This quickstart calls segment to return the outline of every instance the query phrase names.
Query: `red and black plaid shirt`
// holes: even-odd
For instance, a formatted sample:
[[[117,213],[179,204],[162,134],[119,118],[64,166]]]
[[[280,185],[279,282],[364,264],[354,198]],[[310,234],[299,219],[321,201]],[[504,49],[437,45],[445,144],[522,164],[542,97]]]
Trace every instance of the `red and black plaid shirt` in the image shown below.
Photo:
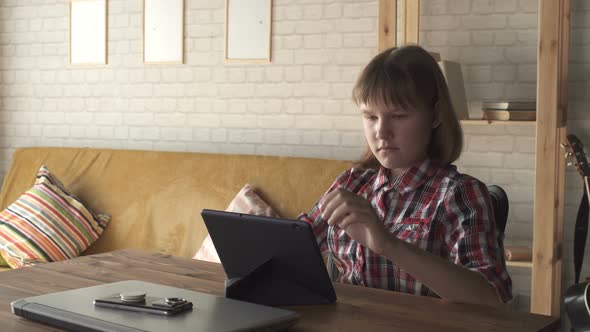
[[[495,227],[491,202],[486,185],[474,178],[457,172],[455,166],[439,167],[428,159],[420,165],[409,169],[400,176],[392,177],[388,169],[370,170],[349,169],[340,175],[326,193],[342,187],[365,198],[369,201],[391,234],[426,251],[481,274],[496,290],[501,299],[505,302],[511,299],[511,280],[506,270],[504,258],[498,242],[500,236]],[[437,296],[431,290],[387,258],[376,254],[353,240],[340,228],[328,225],[321,219],[321,213],[317,203],[309,214],[302,214],[299,218],[312,224],[321,252],[332,260],[336,281],[415,294]]]

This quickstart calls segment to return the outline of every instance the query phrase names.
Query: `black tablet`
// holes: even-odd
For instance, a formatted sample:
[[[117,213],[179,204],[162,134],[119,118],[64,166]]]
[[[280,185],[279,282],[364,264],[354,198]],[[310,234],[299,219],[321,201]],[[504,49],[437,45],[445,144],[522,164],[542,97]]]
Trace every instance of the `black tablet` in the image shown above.
[[[235,213],[204,209],[201,214],[221,261],[227,276],[226,285],[226,297],[269,305],[296,305],[330,303],[336,302],[336,295],[311,227],[308,223],[302,221]]]

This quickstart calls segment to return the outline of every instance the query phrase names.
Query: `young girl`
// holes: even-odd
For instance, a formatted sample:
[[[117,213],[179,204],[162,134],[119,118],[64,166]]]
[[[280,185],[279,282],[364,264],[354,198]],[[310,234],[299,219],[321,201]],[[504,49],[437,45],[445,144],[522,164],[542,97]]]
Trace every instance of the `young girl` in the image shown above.
[[[299,217],[312,225],[322,252],[327,255],[334,267],[336,281],[415,294],[437,296],[452,302],[477,303],[498,306],[511,299],[511,280],[506,270],[504,258],[498,243],[499,234],[496,230],[491,202],[486,185],[474,178],[458,172],[452,164],[460,155],[462,148],[462,130],[451,103],[447,85],[440,69],[430,54],[418,46],[406,46],[395,49],[389,49],[376,56],[364,69],[353,90],[353,99],[362,112],[365,135],[369,148],[362,160],[339,176],[334,183],[309,213]]]

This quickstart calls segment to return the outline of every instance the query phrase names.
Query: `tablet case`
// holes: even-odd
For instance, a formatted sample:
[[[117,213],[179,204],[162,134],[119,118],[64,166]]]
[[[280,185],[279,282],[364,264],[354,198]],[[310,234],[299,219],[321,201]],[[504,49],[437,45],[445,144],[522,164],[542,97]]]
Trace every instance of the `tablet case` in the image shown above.
[[[313,232],[311,226],[304,221],[252,215],[204,209],[201,214],[217,251],[227,276],[225,293],[226,297],[260,304],[278,306],[321,304],[336,302],[336,295]]]

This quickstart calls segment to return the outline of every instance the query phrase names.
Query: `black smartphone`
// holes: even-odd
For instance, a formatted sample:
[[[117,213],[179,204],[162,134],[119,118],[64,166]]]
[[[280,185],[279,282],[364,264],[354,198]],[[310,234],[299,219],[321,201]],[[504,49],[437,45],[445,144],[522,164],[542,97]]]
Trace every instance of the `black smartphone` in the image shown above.
[[[106,297],[100,298],[94,300],[94,305],[97,306],[124,310],[144,312],[162,315],[174,315],[189,310],[193,309],[193,303],[182,298],[172,297],[166,298],[146,296],[141,300],[129,301],[130,300],[125,301],[120,294],[114,294]]]

